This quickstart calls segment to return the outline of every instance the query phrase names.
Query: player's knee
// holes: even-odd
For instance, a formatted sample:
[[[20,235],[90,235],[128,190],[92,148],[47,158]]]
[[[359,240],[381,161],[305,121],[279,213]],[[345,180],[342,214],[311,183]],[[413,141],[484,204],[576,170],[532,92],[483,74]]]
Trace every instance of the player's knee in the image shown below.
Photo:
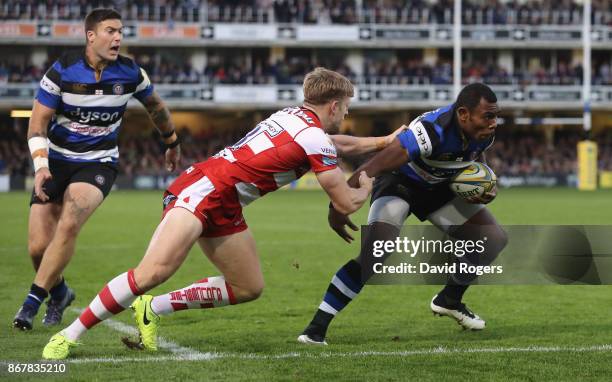
[[[28,252],[30,256],[33,261],[38,260],[36,261],[40,262],[46,249],[48,243],[46,242],[39,241],[35,240],[30,240],[28,243]]]
[[[134,269],[134,278],[139,290],[145,292],[163,283],[171,277],[172,273],[168,267],[161,264],[151,264],[143,265],[141,264]]]
[[[238,295],[236,297],[238,301],[243,302],[247,302],[252,301],[258,299],[262,295],[264,288],[264,282],[254,283],[250,285],[246,285],[241,287],[234,290],[234,293]]]
[[[152,289],[166,281],[168,277],[165,277],[161,274],[154,272],[150,272],[146,274],[142,274],[137,277],[135,272],[135,282],[139,290],[144,293]]]
[[[263,282],[260,284],[254,285],[249,288],[247,293],[247,297],[249,301],[255,300],[259,298],[263,294],[264,286]]]
[[[70,238],[76,238],[81,228],[81,224],[74,219],[68,218],[66,219],[61,219],[58,225],[57,229],[57,233],[59,237]]]

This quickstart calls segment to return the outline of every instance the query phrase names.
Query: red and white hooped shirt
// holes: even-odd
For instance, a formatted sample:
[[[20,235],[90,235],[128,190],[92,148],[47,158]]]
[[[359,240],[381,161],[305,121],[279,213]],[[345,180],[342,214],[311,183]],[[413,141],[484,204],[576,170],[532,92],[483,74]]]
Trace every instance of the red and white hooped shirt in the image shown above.
[[[207,160],[193,165],[204,173],[220,193],[229,186],[236,189],[241,206],[245,206],[258,198],[283,186],[299,178],[311,169],[316,173],[331,170],[337,167],[337,152],[331,140],[322,129],[318,116],[312,111],[306,108],[294,107],[280,110],[261,122],[239,141]]]

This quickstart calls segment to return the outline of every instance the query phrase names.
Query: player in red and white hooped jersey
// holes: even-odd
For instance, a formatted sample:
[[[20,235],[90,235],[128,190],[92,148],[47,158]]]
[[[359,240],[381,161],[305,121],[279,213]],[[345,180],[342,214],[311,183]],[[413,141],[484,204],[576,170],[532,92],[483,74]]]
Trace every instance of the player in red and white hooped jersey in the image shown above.
[[[304,83],[304,106],[280,110],[260,123],[241,140],[206,161],[192,165],[181,174],[164,194],[164,217],[155,232],[144,257],[136,268],[117,276],[107,284],[84,312],[67,328],[53,336],[43,351],[43,359],[65,359],[80,336],[93,326],[130,306],[134,309],[140,333],[141,346],[149,350],[157,350],[157,330],[160,315],[191,308],[210,308],[251,301],[261,294],[264,284],[254,240],[242,215],[242,208],[254,200],[298,178],[311,169],[316,175],[317,180],[329,196],[335,209],[347,215],[359,209],[368,197],[372,187],[372,180],[363,173],[356,188],[350,188],[337,164],[337,155],[353,155],[379,150],[391,143],[402,128],[385,138],[358,138],[340,135],[328,137],[327,133],[336,133],[347,112],[354,88],[349,80],[337,73],[319,67],[306,76]],[[187,287],[158,296],[138,296],[162,283],[176,272],[196,241],[222,275],[204,278]]]
[[[173,207],[183,207],[195,214],[207,228],[202,236],[215,237],[243,231],[247,227],[241,214],[242,208],[258,198],[283,186],[297,179],[310,170],[317,174],[335,169],[333,178],[339,180],[337,165],[337,151],[331,139],[324,131],[320,120],[315,111],[306,107],[295,107],[280,110],[261,122],[237,143],[223,150],[205,162],[198,163],[187,169],[185,175],[181,177],[170,186],[165,194],[166,212]],[[340,137],[346,139],[351,137]]]
[[[332,169],[337,166],[336,151],[335,146],[323,130],[319,118],[314,111],[307,108],[294,107],[284,109],[275,113],[260,123],[242,139],[230,147],[226,148],[210,160],[194,165],[220,185],[235,187],[243,207],[255,199],[279,188],[297,179],[311,169],[316,173]]]

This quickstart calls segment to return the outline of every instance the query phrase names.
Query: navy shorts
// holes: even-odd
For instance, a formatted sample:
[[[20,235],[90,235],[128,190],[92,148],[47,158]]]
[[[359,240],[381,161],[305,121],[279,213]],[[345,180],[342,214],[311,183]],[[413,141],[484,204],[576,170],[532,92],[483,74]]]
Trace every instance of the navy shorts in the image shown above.
[[[427,220],[428,216],[441,208],[456,197],[449,187],[447,181],[442,183],[430,186],[424,186],[398,172],[394,172],[384,174],[375,178],[372,194],[371,203],[380,197],[389,196],[399,197],[407,202],[410,207],[410,212],[416,216],[421,221]]]
[[[90,162],[73,162],[58,160],[49,158],[49,167],[52,178],[44,183],[43,188],[44,192],[50,197],[47,202],[62,203],[64,192],[71,183],[84,182],[92,185],[99,189],[105,198],[109,193],[113,185],[117,175],[118,170],[116,165],[108,163]],[[30,205],[44,203],[35,195],[33,190]]]

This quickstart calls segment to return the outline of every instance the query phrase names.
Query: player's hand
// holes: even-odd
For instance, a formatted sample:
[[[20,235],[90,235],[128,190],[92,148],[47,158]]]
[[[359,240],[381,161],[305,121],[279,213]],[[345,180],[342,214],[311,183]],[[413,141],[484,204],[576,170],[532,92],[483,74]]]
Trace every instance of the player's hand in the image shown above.
[[[369,192],[371,192],[373,186],[373,182],[374,178],[368,176],[366,172],[365,171],[361,171],[359,177],[359,182],[360,188],[367,188],[369,194]]]
[[[348,233],[345,226],[349,227],[354,231],[358,231],[358,227],[351,221],[348,215],[344,215],[340,213],[330,206],[328,216],[328,221],[331,228],[344,240],[348,243],[351,243],[354,239],[352,235]]]
[[[405,125],[403,125],[397,129],[392,133],[386,136],[386,146],[389,146],[397,136],[398,135],[407,130],[408,130],[409,127]]]
[[[51,180],[52,176],[48,167],[42,167],[35,173],[34,182],[34,191],[37,198],[44,202],[48,201],[49,199],[48,195],[44,191],[43,187],[46,181]]]
[[[474,204],[487,204],[494,200],[497,194],[497,186],[494,186],[492,190],[486,193],[481,196],[477,196],[467,199],[468,202]]]
[[[174,171],[180,164],[180,159],[181,155],[180,146],[177,146],[173,148],[168,148],[165,153],[165,163],[167,171],[170,172]]]

